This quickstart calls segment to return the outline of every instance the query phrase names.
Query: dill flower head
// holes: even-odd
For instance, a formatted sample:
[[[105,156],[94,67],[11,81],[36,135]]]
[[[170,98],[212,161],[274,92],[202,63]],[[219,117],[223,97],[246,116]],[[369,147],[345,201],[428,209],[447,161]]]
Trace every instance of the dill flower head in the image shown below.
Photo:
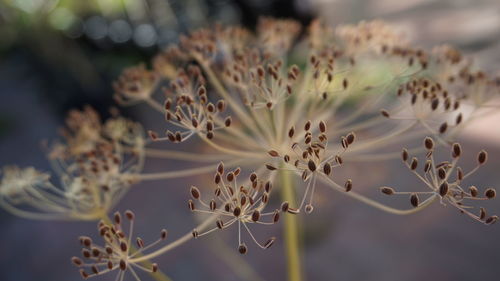
[[[195,212],[215,215],[217,218],[214,228],[200,233],[196,228],[192,233],[193,237],[196,238],[203,236],[219,229],[225,229],[236,223],[238,227],[238,251],[242,254],[247,253],[247,246],[242,240],[241,230],[246,231],[252,239],[256,245],[263,249],[271,247],[275,240],[273,236],[263,243],[258,242],[250,228],[251,224],[271,225],[277,223],[280,217],[280,210],[276,210],[268,212],[264,210],[268,203],[272,187],[271,181],[261,181],[256,173],[251,173],[249,177],[248,185],[239,183],[238,178],[242,169],[238,168],[232,171],[224,172],[224,164],[221,162],[218,166],[214,178],[214,182],[217,187],[214,192],[214,198],[207,201],[202,198],[200,189],[192,185],[190,191],[192,199],[188,201],[188,206],[191,211]],[[196,207],[195,202],[201,206]]]
[[[344,193],[371,205],[394,213],[411,212],[384,206],[351,190],[354,180],[338,183],[332,171],[347,163],[363,161],[383,161],[398,158],[398,144],[427,136],[433,137],[438,145],[449,146],[464,127],[484,108],[492,107],[491,102],[500,89],[496,80],[477,70],[458,51],[447,46],[437,47],[430,51],[415,47],[399,32],[381,21],[362,22],[356,25],[345,25],[333,28],[315,19],[306,30],[293,20],[261,18],[254,34],[240,27],[217,25],[192,32],[154,58],[154,71],[167,87],[155,87],[144,101],[161,114],[166,122],[165,133],[150,131],[150,136],[153,141],[194,142],[196,137],[205,144],[204,153],[152,150],[150,156],[212,164],[189,169],[148,175],[138,175],[138,179],[158,179],[207,173],[214,162],[223,160],[228,168],[239,166],[244,170],[258,170],[264,168],[281,173],[295,174],[302,182],[301,199],[288,202],[287,213],[298,213],[304,208],[308,214],[313,211],[313,195],[317,182]]]
[[[135,215],[132,211],[128,210],[124,213],[124,219],[120,213],[116,212],[113,217],[113,222],[108,222],[100,221],[97,226],[98,232],[104,243],[100,245],[94,242],[90,237],[82,236],[78,239],[83,247],[81,252],[82,258],[76,257],[72,257],[71,261],[75,266],[79,267],[81,276],[85,279],[106,274],[117,271],[116,280],[124,280],[125,273],[129,272],[136,280],[140,280],[137,271],[142,271],[154,273],[158,270],[158,264],[154,263],[148,268],[140,264],[137,260],[142,255],[167,239],[167,230],[162,229],[158,239],[150,244],[146,244],[142,238],[138,237],[134,239],[133,235]],[[129,227],[123,226],[128,221]],[[133,249],[135,243],[137,250]]]
[[[144,138],[141,125],[117,116],[102,123],[97,113],[91,107],[87,107],[82,111],[74,110],[70,112],[66,121],[67,127],[61,130],[64,142],[55,142],[49,152],[49,160],[59,180],[60,187],[55,185],[50,181],[50,174],[39,172],[32,167],[23,169],[15,167],[4,167],[4,175],[0,186],[1,206],[12,212],[29,218],[60,219],[80,219],[84,220],[100,218],[112,208],[126,192],[134,180],[130,175],[141,171],[144,158]]]

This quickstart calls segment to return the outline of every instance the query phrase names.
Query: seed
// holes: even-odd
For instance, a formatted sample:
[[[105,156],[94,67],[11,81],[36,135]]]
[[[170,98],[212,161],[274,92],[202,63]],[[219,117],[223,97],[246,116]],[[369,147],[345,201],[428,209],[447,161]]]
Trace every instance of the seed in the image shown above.
[[[166,229],[162,229],[160,233],[160,237],[163,241],[164,240],[167,238],[168,231]]]
[[[226,127],[230,127],[230,126],[232,122],[232,121],[231,117],[227,117],[224,122]]]
[[[158,264],[157,263],[153,263],[151,269],[152,272],[155,273],[158,271]]]
[[[224,226],[224,224],[222,220],[220,219],[219,218],[216,222],[216,224],[217,228],[222,229]]]
[[[289,138],[292,138],[294,134],[295,130],[293,126],[292,126],[289,131],[288,134]]]
[[[266,164],[266,167],[267,169],[272,171],[277,170],[277,168],[270,164]]]
[[[200,192],[198,188],[194,186],[191,186],[191,191],[190,189],[191,194],[194,199],[199,199],[200,197]]]
[[[326,131],[326,125],[324,121],[321,121],[319,124],[319,128],[321,133],[325,133]]]
[[[280,217],[279,210],[275,210],[274,214],[273,215],[273,221],[274,223],[278,222]]]
[[[403,161],[406,162],[408,160],[409,156],[407,149],[403,149],[402,152],[401,156]]]
[[[281,204],[281,209],[283,212],[287,212],[289,209],[289,203],[286,201]]]
[[[329,163],[325,163],[323,167],[323,171],[326,176],[327,174],[327,176],[331,174],[332,169],[330,164]]]
[[[192,234],[194,238],[197,238],[199,235],[198,231],[196,229],[192,231]]]
[[[71,260],[74,265],[78,267],[82,265],[83,263],[83,262],[80,258],[76,257],[72,257]]]
[[[236,217],[238,217],[241,213],[241,208],[239,207],[235,207],[233,211],[233,215]]]
[[[438,176],[440,179],[444,179],[446,176],[446,172],[444,168],[442,167],[438,169]]]
[[[132,211],[128,210],[125,212],[125,217],[126,215],[127,219],[131,221],[134,220],[135,216],[135,215]]]
[[[270,150],[269,152],[268,150],[268,154],[272,157],[279,157],[279,153],[278,152],[274,150]]]
[[[448,126],[446,122],[445,122],[440,126],[439,131],[441,134],[442,134],[446,132]]]
[[[344,186],[345,188],[345,192],[350,192],[348,191],[352,190],[352,180],[350,179],[348,179],[345,184]]]
[[[412,170],[416,170],[417,166],[418,166],[418,162],[417,158],[413,157],[411,162],[410,165],[410,169]]]
[[[434,142],[432,138],[428,137],[426,137],[424,141],[424,146],[425,144],[426,149],[431,150],[432,150],[434,146]]]
[[[313,160],[309,160],[308,163],[308,167],[311,172],[314,172],[316,169],[316,165]]]
[[[305,124],[304,129],[305,131],[309,131],[311,126],[311,121],[307,121]]]
[[[486,198],[487,197],[488,199],[492,199],[495,198],[496,194],[496,193],[495,189],[491,188],[488,188],[485,192],[484,194]]]
[[[220,162],[217,168],[218,173],[221,175],[224,173],[224,166],[223,162]]]
[[[380,189],[382,193],[386,194],[387,195],[393,195],[395,191],[394,190],[393,188],[389,187],[381,187]]]
[[[452,154],[453,158],[456,158],[461,156],[462,149],[461,148],[460,144],[458,143],[454,143],[452,147]]]
[[[477,197],[478,193],[478,189],[474,186],[470,186],[469,189],[469,193],[470,193],[472,197]]]
[[[449,189],[448,184],[447,182],[443,182],[440,186],[439,189],[439,193],[441,197],[443,197],[447,195]]]
[[[122,259],[121,261],[120,259],[119,265],[121,270],[124,271],[127,269],[127,265],[125,261]]]
[[[384,109],[383,108],[380,112],[384,117],[389,118],[390,118],[390,115],[388,111]]]
[[[494,223],[499,219],[498,216],[494,215],[496,216],[492,216],[486,219],[485,222],[485,223],[490,225]]]
[[[414,194],[411,194],[410,198],[410,202],[413,207],[418,207],[419,205],[419,199],[417,195],[418,194],[412,193]]]
[[[257,222],[260,218],[260,212],[257,210],[255,210],[252,215],[252,221]]]
[[[482,206],[480,209],[480,213],[479,217],[482,221],[486,216],[486,211]]]
[[[479,164],[480,165],[484,164],[487,160],[487,156],[488,156],[486,151],[485,150],[481,150],[478,155],[477,160]]]
[[[247,252],[247,246],[243,243],[239,245],[238,250],[240,254],[246,254]]]

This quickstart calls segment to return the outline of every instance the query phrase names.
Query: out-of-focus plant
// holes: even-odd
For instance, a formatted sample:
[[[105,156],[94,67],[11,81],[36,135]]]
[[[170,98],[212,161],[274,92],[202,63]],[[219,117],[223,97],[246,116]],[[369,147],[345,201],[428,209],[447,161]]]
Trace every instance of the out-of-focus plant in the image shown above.
[[[148,104],[166,126],[164,132],[148,130],[149,140],[143,137],[141,126],[116,114],[103,123],[91,108],[71,112],[63,133],[64,141],[52,145],[49,156],[60,179],[60,185],[53,184],[49,174],[30,168],[6,167],[0,188],[2,206],[13,213],[30,218],[99,220],[98,230],[104,241],[102,246],[87,237],[81,237],[83,258],[72,258],[84,278],[117,271],[116,279],[122,281],[127,271],[138,281],[137,270],[147,271],[160,280],[166,280],[159,273],[157,264],[142,264],[187,242],[232,227],[239,229],[235,247],[242,255],[248,252],[247,238],[263,249],[269,249],[279,237],[256,237],[251,228],[256,225],[273,225],[284,219],[284,237],[289,280],[302,280],[302,270],[298,237],[297,216],[314,212],[315,189],[320,184],[380,210],[399,215],[415,213],[435,202],[451,206],[481,223],[489,226],[498,220],[497,216],[487,214],[486,209],[473,203],[495,198],[495,189],[464,185],[464,181],[488,161],[485,150],[478,152],[476,168],[465,172],[458,164],[463,148],[453,140],[469,122],[497,109],[494,99],[499,94],[500,80],[474,68],[471,61],[449,46],[441,46],[428,51],[413,46],[382,21],[374,21],[332,28],[315,19],[305,31],[296,21],[261,18],[255,33],[240,27],[215,25],[180,37],[180,43],[167,48],[152,60],[152,70],[142,65],[127,68],[114,84],[116,102],[122,105]],[[166,231],[161,231],[160,238],[148,246],[141,238],[132,239],[134,215],[130,210],[124,214],[131,226],[126,231],[121,215],[116,213],[111,220],[108,215],[121,196],[135,183],[200,175],[215,171],[213,181],[197,188],[186,182],[192,198],[186,202],[189,210],[206,216],[201,223],[176,240],[166,244]],[[400,209],[385,205],[356,191],[356,177],[340,182],[335,176],[343,166],[373,160],[379,165],[399,157],[427,190],[409,192],[388,186],[378,187],[383,194],[408,196],[408,209]],[[143,161],[148,157],[191,162],[190,168],[153,173],[142,171]],[[149,148],[149,142],[190,143],[192,149],[188,151]],[[434,152],[439,149],[451,149],[451,161],[438,161]],[[275,206],[270,196],[281,193],[281,203]],[[420,153],[425,154],[423,163],[411,156]],[[402,143],[412,145],[400,152]],[[358,172],[360,179],[370,170]],[[413,144],[420,139],[425,139],[422,145]]]

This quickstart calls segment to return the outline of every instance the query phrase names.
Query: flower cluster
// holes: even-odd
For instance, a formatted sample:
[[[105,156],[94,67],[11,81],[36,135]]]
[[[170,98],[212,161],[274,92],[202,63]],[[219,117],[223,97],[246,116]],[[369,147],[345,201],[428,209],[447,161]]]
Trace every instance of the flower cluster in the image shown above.
[[[470,202],[495,198],[495,190],[488,187],[481,196],[476,186],[463,187],[462,182],[487,162],[487,154],[482,150],[477,156],[477,167],[466,173],[457,165],[463,150],[454,139],[471,120],[496,111],[498,107],[494,102],[500,91],[500,78],[494,78],[475,68],[470,60],[449,46],[439,46],[429,51],[414,47],[399,32],[379,20],[333,28],[316,19],[305,30],[296,20],[261,18],[254,32],[241,27],[216,25],[191,32],[153,58],[150,70],[143,64],[125,69],[114,84],[115,98],[119,105],[148,104],[165,128],[164,132],[149,131],[150,141],[168,141],[174,145],[185,143],[188,150],[148,147],[141,126],[114,113],[111,119],[103,122],[95,111],[88,107],[70,112],[63,134],[63,141],[51,147],[49,158],[61,182],[61,188],[53,186],[48,174],[28,168],[5,167],[0,188],[0,205],[18,215],[34,218],[104,219],[134,182],[189,177],[209,173],[218,165],[214,178],[214,197],[207,199],[200,194],[207,189],[191,186],[188,207],[194,213],[206,214],[207,218],[180,238],[142,257],[140,253],[165,240],[165,231],[158,241],[146,247],[140,237],[136,241],[139,251],[131,249],[133,213],[126,211],[125,216],[131,224],[128,237],[123,231],[121,216],[115,213],[114,223],[103,221],[97,225],[106,245],[98,246],[86,237],[81,238],[84,259],[72,258],[85,278],[116,270],[120,281],[128,270],[139,281],[135,269],[156,272],[157,265],[145,267],[139,263],[158,256],[190,240],[237,225],[238,231],[238,251],[243,255],[249,250],[244,241],[246,233],[259,248],[267,249],[276,241],[275,236],[263,241],[254,236],[253,226],[276,224],[283,215],[286,223],[302,212],[312,214],[315,189],[318,183],[376,208],[395,214],[409,214],[423,209],[437,199],[444,205],[448,205],[489,226],[499,219],[496,215],[488,215],[483,207],[476,211]],[[429,191],[406,192],[385,186],[380,191],[388,195],[408,195],[413,209],[396,209],[363,195],[353,188],[353,180],[338,182],[336,175],[340,167],[366,161],[387,161],[399,158],[401,143],[411,143],[425,136],[424,147],[407,147],[402,155],[405,164]],[[192,166],[153,173],[141,171],[146,157],[170,159],[176,168],[178,161],[190,162]],[[440,146],[452,149],[452,160],[436,162],[435,151]],[[417,157],[410,158],[408,151],[416,152],[427,151],[421,174]],[[283,200],[279,206],[271,207],[270,194],[281,191]],[[295,199],[295,182],[303,197]],[[239,180],[246,171],[253,171],[245,181]]]

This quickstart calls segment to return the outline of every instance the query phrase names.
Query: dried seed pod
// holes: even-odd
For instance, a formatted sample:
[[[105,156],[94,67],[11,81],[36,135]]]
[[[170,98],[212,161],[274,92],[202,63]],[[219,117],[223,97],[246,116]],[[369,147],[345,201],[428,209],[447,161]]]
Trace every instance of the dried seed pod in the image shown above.
[[[462,151],[461,147],[459,143],[454,143],[452,146],[452,157],[455,158],[460,157],[462,152]]]
[[[488,156],[486,151],[485,150],[481,150],[478,154],[477,160],[479,165],[484,165],[482,164],[486,163]]]
[[[278,152],[274,150],[270,150],[269,152],[268,150],[268,154],[272,157],[279,157],[279,153]]]
[[[432,150],[434,147],[434,142],[432,138],[428,137],[426,137],[424,141],[425,148],[428,150]]]
[[[419,198],[417,194],[413,193],[410,196],[410,202],[412,206],[416,208],[417,207],[419,206]]]
[[[239,245],[238,250],[240,254],[246,254],[247,252],[247,246],[243,243]]]
[[[284,212],[288,212],[289,208],[289,203],[286,201],[282,203],[280,209]]]
[[[350,179],[348,179],[345,184],[344,186],[345,188],[345,192],[348,192],[352,190],[352,180]]]
[[[314,172],[316,169],[316,165],[313,160],[309,160],[308,163],[308,169],[312,172]]]
[[[200,197],[200,192],[198,188],[194,186],[191,186],[190,193],[191,191],[191,195],[194,199],[198,200]]]
[[[491,188],[488,188],[488,189],[484,191],[486,192],[484,194],[486,198],[491,199],[495,198],[496,197],[496,193],[495,189]]]
[[[330,164],[329,163],[325,163],[323,167],[323,171],[325,175],[329,176],[331,173],[332,169]]]
[[[406,162],[408,160],[409,156],[407,149],[403,149],[401,155],[403,161]]]
[[[380,190],[383,194],[389,195],[393,195],[395,192],[393,188],[389,187],[388,187],[384,186],[386,187],[381,187]]]
[[[470,186],[469,188],[469,192],[472,197],[477,197],[478,193],[479,193],[477,188],[474,186]]]
[[[439,190],[439,195],[442,197],[446,196],[448,194],[449,188],[448,183],[446,182],[444,182],[440,185]]]
[[[418,162],[417,158],[413,157],[410,164],[410,169],[412,170],[416,170],[417,166],[418,166]]]

